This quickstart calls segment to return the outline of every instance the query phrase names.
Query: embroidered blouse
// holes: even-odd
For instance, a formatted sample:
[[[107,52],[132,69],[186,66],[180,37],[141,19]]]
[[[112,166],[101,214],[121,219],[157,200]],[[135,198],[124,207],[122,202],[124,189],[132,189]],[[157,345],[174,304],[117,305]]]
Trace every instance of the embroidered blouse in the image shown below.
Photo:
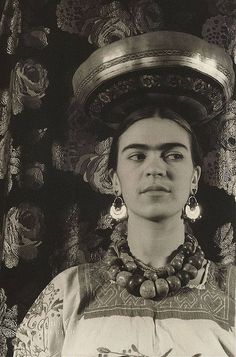
[[[113,357],[117,356],[130,357],[137,357],[194,356],[213,357],[236,356],[235,323],[235,293],[236,267],[217,264],[209,261],[208,272],[205,276],[205,281],[199,286],[187,286],[181,289],[176,295],[167,297],[159,301],[147,300],[132,295],[106,278],[104,263],[87,264],[67,269],[54,278],[39,296],[26,315],[18,330],[15,345],[14,357]]]

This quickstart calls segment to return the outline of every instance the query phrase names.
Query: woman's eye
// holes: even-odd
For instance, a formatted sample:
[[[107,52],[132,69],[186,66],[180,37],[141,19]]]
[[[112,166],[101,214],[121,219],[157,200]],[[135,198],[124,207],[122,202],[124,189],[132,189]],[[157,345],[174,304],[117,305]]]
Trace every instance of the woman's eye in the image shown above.
[[[130,155],[129,156],[128,158],[135,161],[141,161],[145,159],[146,155],[143,153],[134,153]]]
[[[170,154],[166,154],[165,157],[167,159],[173,161],[178,161],[183,159],[184,157],[182,153],[168,153]]]

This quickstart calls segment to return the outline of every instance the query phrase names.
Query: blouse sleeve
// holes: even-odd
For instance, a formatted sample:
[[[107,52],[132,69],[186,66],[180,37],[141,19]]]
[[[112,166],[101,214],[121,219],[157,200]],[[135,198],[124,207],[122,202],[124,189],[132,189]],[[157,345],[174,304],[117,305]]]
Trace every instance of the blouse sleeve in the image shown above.
[[[16,336],[14,351],[14,357],[57,357],[61,356],[61,350],[64,338],[63,317],[63,285],[60,277],[63,273],[52,280],[41,293],[27,313],[23,321],[19,327]]]

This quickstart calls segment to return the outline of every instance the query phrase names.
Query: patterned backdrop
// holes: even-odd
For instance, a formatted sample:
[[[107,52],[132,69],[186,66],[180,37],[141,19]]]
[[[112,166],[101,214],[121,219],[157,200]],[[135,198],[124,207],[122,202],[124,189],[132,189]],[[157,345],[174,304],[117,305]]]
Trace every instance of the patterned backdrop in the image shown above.
[[[236,5],[234,0],[127,0],[123,1],[91,0],[5,0],[0,2],[0,220],[0,253],[1,257],[0,288],[0,357],[12,356],[12,344],[17,326],[36,297],[54,275],[66,268],[87,261],[99,260],[107,244],[112,227],[106,212],[113,198],[108,193],[108,183],[104,174],[104,169],[108,155],[108,141],[97,144],[97,132],[89,133],[81,122],[87,119],[82,118],[73,98],[72,77],[77,68],[95,49],[122,38],[151,31],[168,30],[187,32],[203,38],[222,47],[236,60]],[[236,223],[235,214],[236,178],[236,102],[234,98],[226,107],[223,114],[205,126],[198,135],[204,150],[203,176],[198,199],[203,208],[203,218],[193,228],[209,258],[219,260],[224,263],[235,262],[235,241]],[[91,161],[97,167],[96,173],[90,168]]]

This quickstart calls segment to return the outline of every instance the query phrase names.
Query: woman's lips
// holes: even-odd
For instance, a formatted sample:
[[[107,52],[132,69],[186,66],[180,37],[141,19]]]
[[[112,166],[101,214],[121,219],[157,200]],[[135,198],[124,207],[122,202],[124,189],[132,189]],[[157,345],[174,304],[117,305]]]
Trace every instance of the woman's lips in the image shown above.
[[[158,193],[162,192],[166,193],[170,193],[170,191],[167,187],[160,185],[151,185],[146,187],[140,192],[142,193],[146,193],[148,192],[153,193],[157,192]]]

